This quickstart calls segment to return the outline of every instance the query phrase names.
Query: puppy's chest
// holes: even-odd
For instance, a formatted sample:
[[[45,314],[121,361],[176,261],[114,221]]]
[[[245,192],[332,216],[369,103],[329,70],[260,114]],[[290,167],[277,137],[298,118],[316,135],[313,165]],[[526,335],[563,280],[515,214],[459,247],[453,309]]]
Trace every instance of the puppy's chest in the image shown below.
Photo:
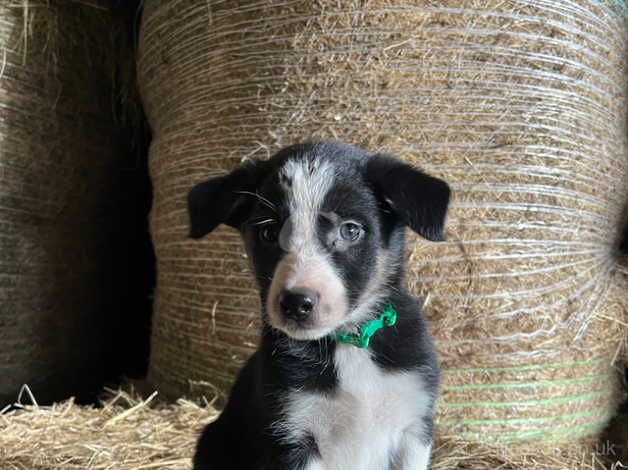
[[[307,435],[314,436],[320,455],[320,463],[325,470],[356,468],[367,470],[374,469],[386,469],[398,448],[403,432],[410,430],[416,433],[421,424],[422,418],[428,413],[431,401],[418,372],[389,372],[378,367],[367,351],[350,346],[338,346],[334,357],[338,383],[332,392],[326,394],[307,392],[294,392],[289,396],[283,419],[280,426],[286,439],[296,442]]]

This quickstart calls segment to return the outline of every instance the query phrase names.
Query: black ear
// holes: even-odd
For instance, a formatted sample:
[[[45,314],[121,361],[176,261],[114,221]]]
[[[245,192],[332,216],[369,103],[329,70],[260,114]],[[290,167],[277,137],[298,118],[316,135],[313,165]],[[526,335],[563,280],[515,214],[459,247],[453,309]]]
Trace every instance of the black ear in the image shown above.
[[[251,199],[246,193],[254,193],[258,184],[267,173],[269,165],[267,161],[250,161],[239,168],[224,176],[213,178],[198,184],[192,188],[188,194],[188,209],[190,221],[190,238],[200,238],[209,233],[222,223],[237,228],[241,225],[247,215]]]
[[[449,186],[443,181],[425,174],[417,169],[390,156],[378,154],[370,157],[366,164],[366,178],[373,186],[378,196],[389,203],[404,223],[421,236],[431,241],[442,241],[444,224],[450,196]]]

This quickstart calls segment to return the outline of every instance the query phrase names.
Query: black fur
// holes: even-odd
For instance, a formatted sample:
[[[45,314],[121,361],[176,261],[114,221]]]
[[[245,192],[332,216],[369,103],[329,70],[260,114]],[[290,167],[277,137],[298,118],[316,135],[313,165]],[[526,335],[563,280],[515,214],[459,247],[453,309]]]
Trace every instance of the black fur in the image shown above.
[[[269,162],[257,161],[251,161],[227,175],[208,180],[195,186],[188,194],[188,208],[190,220],[190,238],[200,238],[209,233],[222,223],[234,227],[240,226],[250,206],[251,199],[247,193],[254,190],[260,179],[266,175],[270,166]]]
[[[369,156],[359,149],[332,142],[291,146],[266,162],[248,164],[226,176],[200,183],[189,194],[191,237],[198,238],[208,233],[221,223],[238,227],[242,233],[258,282],[264,306],[275,267],[283,255],[281,248],[261,243],[255,220],[271,217],[283,222],[289,215],[281,194],[277,170],[289,158],[327,158],[334,162],[336,179],[323,204],[323,209],[357,220],[366,227],[367,235],[363,242],[346,251],[332,253],[333,263],[345,280],[352,309],[375,266],[377,250],[388,248],[395,262],[391,263],[387,298],[395,307],[398,317],[396,326],[377,331],[370,344],[374,362],[385,370],[418,371],[430,390],[437,390],[438,371],[431,341],[418,304],[403,287],[404,232],[406,224],[429,240],[442,240],[444,219],[449,198],[449,189],[446,184],[388,156]],[[228,403],[217,421],[207,426],[199,440],[194,462],[195,470],[235,469],[300,470],[319,452],[314,436],[299,442],[279,441],[272,431],[272,425],[278,418],[287,392],[299,390],[333,394],[338,378],[334,362],[335,342],[328,337],[310,341],[296,341],[268,324],[266,312],[262,312],[264,322],[259,349],[242,369],[232,389]],[[432,437],[432,417],[424,417],[421,434]],[[374,310],[373,317],[384,306],[379,304]],[[258,196],[272,203],[271,207]]]
[[[393,207],[408,226],[420,235],[429,240],[436,241],[443,241],[443,228],[450,195],[450,189],[444,181],[432,177],[412,167],[389,156],[377,154],[370,158],[367,164],[367,176],[374,186],[377,193],[383,198],[390,201]],[[421,200],[425,203],[416,203]]]

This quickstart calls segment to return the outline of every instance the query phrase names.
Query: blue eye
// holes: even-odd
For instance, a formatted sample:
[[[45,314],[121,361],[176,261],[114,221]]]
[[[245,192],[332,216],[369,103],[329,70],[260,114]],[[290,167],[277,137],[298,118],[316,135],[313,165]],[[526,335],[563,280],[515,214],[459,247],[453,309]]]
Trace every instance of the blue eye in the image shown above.
[[[340,230],[340,235],[342,239],[346,241],[353,242],[357,241],[362,235],[364,231],[361,225],[354,222],[346,222],[341,225]]]

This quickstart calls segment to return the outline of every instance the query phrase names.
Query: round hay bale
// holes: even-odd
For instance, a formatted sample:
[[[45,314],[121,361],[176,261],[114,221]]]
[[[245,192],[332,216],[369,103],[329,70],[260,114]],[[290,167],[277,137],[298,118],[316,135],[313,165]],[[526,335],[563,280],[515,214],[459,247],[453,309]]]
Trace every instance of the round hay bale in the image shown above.
[[[111,256],[107,214],[111,213],[112,168],[117,158],[111,140],[111,98],[104,52],[108,43],[109,19],[104,3],[29,1],[15,0],[0,3],[0,406],[15,400],[22,384],[28,383],[42,403],[75,394],[86,399],[102,381],[105,367],[105,346],[109,298],[105,291],[110,279],[104,267]]]
[[[193,184],[209,176],[222,174],[249,157],[266,158],[283,146],[311,138],[336,139],[396,155],[448,181],[454,190],[445,243],[432,244],[413,237],[408,241],[408,286],[424,299],[444,372],[438,408],[438,434],[470,441],[506,443],[562,441],[597,434],[615,411],[616,374],[612,367],[626,322],[626,282],[616,268],[620,221],[627,190],[625,70],[626,31],[622,16],[601,2],[525,0],[475,2],[469,1],[306,1],[202,4],[189,0],[146,0],[138,64],[141,92],[154,135],[149,161],[155,195],[150,224],[158,262],[150,379],[168,394],[225,392],[234,374],[257,342],[259,310],[257,294],[237,233],[224,227],[200,242],[187,241],[186,193]]]

